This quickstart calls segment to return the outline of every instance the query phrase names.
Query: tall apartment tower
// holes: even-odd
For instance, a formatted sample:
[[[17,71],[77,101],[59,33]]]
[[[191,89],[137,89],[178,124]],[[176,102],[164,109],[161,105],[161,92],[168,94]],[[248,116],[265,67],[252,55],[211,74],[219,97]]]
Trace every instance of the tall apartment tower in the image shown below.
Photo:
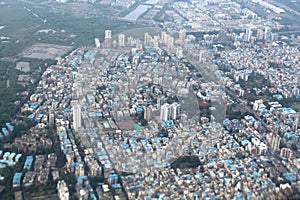
[[[95,38],[95,46],[96,48],[100,48],[101,44],[99,38]]]
[[[271,28],[270,27],[266,27],[264,33],[264,39],[268,41],[271,40],[272,35]]]
[[[275,134],[273,134],[271,143],[271,147],[276,150],[280,149],[279,148],[280,143],[281,139],[281,137],[279,135]]]
[[[69,193],[67,185],[64,181],[63,179],[62,181],[58,181],[57,186],[58,193],[59,197],[60,200],[69,200]]]
[[[111,47],[112,43],[111,45],[112,41],[112,31],[110,30],[106,30],[105,33],[105,39],[104,44],[105,42],[105,47],[107,48]]]
[[[174,38],[172,36],[168,36],[167,43],[167,48],[169,51],[173,51],[172,50],[174,46]]]
[[[203,62],[204,50],[200,50],[199,55],[199,62],[202,63]]]
[[[252,33],[252,31],[251,27],[250,27],[246,29],[245,39],[248,43],[251,39]]]
[[[145,107],[144,112],[144,118],[147,122],[148,121],[152,118],[153,111],[153,108],[150,104],[150,106]]]
[[[179,41],[182,45],[183,44],[186,38],[186,31],[182,29],[182,30],[179,31]]]
[[[297,130],[299,126],[300,122],[299,124],[300,118],[300,114],[296,114],[295,117],[294,122],[292,126],[293,130]]]
[[[123,34],[119,34],[118,37],[118,43],[119,47],[124,47],[125,45],[125,35]]]
[[[176,55],[178,58],[182,58],[183,56],[183,48],[180,46],[179,45],[176,49]]]
[[[71,100],[71,105],[73,113],[73,126],[75,131],[78,131],[80,129],[81,125],[81,107],[78,101],[77,100],[73,100],[72,102]]]
[[[159,43],[160,37],[158,36],[154,36],[153,39],[153,47],[156,49],[160,48],[159,47]]]
[[[280,152],[280,156],[283,157],[288,158],[292,158],[293,154],[293,151],[291,149],[287,148],[282,148]]]
[[[169,104],[165,104],[161,106],[160,118],[162,121],[166,121],[166,120],[170,119],[170,106]]]
[[[172,116],[171,118],[175,120],[180,118],[181,114],[181,105],[179,103],[175,102],[171,104],[171,110]]]
[[[165,32],[162,32],[161,35],[161,41],[165,46],[167,44],[168,36],[169,35]]]
[[[181,115],[181,108],[180,104],[179,104],[175,102],[176,103],[169,104],[167,103],[161,106],[161,109],[160,118],[162,121],[173,120],[179,119]]]
[[[49,117],[48,120],[50,125],[54,125],[55,121],[55,116],[54,111],[52,108],[49,113]]]
[[[111,39],[112,37],[112,31],[110,30],[106,30],[105,33],[105,39]]]
[[[144,34],[144,45],[150,45],[152,38],[147,32]]]
[[[256,36],[258,40],[260,40],[264,39],[264,33],[263,29],[257,29],[257,35]]]

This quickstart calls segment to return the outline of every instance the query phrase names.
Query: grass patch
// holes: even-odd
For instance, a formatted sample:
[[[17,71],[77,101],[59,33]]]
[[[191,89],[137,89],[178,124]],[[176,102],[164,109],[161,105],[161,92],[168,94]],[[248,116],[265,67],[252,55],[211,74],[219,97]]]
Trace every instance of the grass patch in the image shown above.
[[[105,12],[102,16],[86,17],[74,15],[69,11],[58,12],[56,9],[52,10],[50,5],[44,5],[25,3],[16,1],[15,3],[13,1],[4,6],[0,6],[0,26],[4,26],[6,27],[0,30],[0,36],[9,37],[8,43],[1,43],[0,50],[0,57],[10,57],[18,55],[21,51],[35,43],[44,43],[64,45],[80,46],[93,45],[95,36],[102,40],[104,37],[104,31],[108,29],[112,30],[114,35],[127,30],[143,27],[132,23],[125,23],[122,21],[111,19],[109,13]],[[51,32],[47,33],[37,33],[38,31],[44,29],[51,29],[57,31],[54,33]],[[92,8],[101,13],[103,9],[96,6]],[[59,6],[65,6],[64,9],[67,10],[68,4],[62,4]],[[111,9],[107,12],[114,13]]]

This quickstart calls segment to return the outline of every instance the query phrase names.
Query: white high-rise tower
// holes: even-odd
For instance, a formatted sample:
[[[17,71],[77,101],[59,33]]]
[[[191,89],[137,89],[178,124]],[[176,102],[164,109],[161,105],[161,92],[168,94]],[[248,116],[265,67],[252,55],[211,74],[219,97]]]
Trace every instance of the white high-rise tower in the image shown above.
[[[106,30],[105,33],[105,39],[111,39],[112,37],[112,31],[110,30]]]
[[[106,48],[110,48],[111,47],[112,39],[112,31],[110,30],[106,30],[105,33],[105,42],[104,40],[105,46]]]
[[[119,47],[124,47],[125,45],[125,35],[123,34],[119,34],[118,37],[118,43]]]
[[[161,106],[160,118],[162,121],[171,120],[176,120],[180,118],[181,116],[181,108],[180,104],[179,104],[175,102],[171,104],[165,103],[165,104]]]
[[[71,100],[71,105],[73,113],[73,126],[75,131],[78,131],[81,126],[81,107],[78,101],[79,100],[73,100],[72,102]]]
[[[69,200],[69,191],[67,185],[64,181],[63,179],[62,181],[58,181],[57,185],[58,195],[60,200]]]
[[[95,44],[96,48],[100,48],[101,43],[100,42],[99,38],[95,38]]]
[[[204,50],[200,50],[199,55],[199,62],[202,63],[203,62]]]
[[[179,41],[182,45],[183,44],[186,38],[186,31],[183,29],[179,31]]]

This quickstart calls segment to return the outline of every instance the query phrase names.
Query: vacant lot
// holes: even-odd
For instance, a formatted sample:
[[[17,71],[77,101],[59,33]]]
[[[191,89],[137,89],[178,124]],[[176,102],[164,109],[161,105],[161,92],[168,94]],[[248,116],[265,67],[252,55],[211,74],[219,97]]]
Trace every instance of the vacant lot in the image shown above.
[[[29,72],[30,70],[30,63],[28,62],[17,62],[16,65],[16,69],[21,71],[24,72]]]
[[[121,122],[117,122],[118,125],[120,129],[125,130],[133,130],[133,124],[134,124],[136,123],[132,120],[128,120]]]
[[[43,59],[41,60],[48,59],[54,59],[57,57],[61,56],[71,50],[72,50],[73,47],[69,46],[58,45],[48,44],[39,43],[39,44],[32,45],[32,46],[24,50],[22,54],[23,54],[24,57],[28,58]]]

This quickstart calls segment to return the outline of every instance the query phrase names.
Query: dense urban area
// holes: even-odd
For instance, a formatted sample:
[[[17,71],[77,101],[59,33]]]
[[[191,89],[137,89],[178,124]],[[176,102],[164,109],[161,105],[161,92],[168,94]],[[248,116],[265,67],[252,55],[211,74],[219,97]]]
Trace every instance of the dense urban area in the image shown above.
[[[51,200],[88,199],[238,199],[300,199],[300,45],[300,4],[298,0],[205,0],[201,1],[185,0],[0,0],[0,159],[0,199],[47,199]]]

